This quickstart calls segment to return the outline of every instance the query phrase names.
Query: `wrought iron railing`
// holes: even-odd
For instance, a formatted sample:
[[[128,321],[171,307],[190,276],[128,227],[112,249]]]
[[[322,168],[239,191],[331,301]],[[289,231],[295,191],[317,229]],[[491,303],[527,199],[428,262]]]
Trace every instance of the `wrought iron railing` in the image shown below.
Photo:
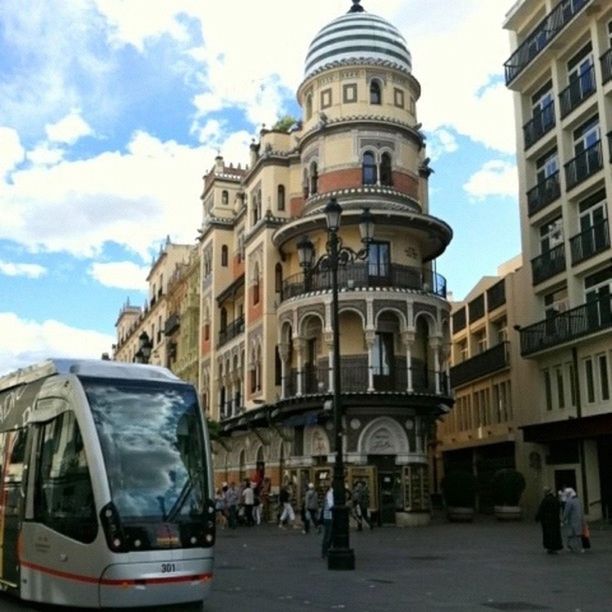
[[[532,284],[535,285],[563,271],[566,267],[564,244],[560,244],[531,260],[532,272]]]
[[[556,171],[537,184],[527,192],[527,199],[528,215],[531,216],[552,202],[559,198],[561,193],[560,184],[560,172]]]
[[[533,118],[523,126],[524,142],[524,148],[527,149],[534,144],[554,127],[556,123],[554,104],[553,100],[534,114]]]
[[[565,164],[566,180],[566,188],[569,190],[588,178],[603,167],[603,161],[601,141],[599,140]]]
[[[506,86],[510,84],[534,58],[538,56],[583,7],[593,0],[562,0],[535,28],[522,44],[518,47],[505,63],[505,78]]]
[[[560,105],[561,118],[566,116],[596,91],[596,83],[594,66],[591,66],[588,70],[578,76],[564,89],[559,93]]]
[[[164,335],[171,335],[174,331],[178,329],[180,325],[180,318],[178,314],[174,313],[167,318],[164,327],[163,331]]]
[[[557,313],[545,319],[520,330],[521,355],[525,356],[575,340],[596,332],[612,328],[612,296],[604,295],[599,298],[567,311]]]
[[[475,356],[452,367],[450,371],[450,377],[451,387],[455,388],[461,385],[509,366],[509,342],[501,342],[501,343]]]
[[[218,347],[228,342],[232,339],[244,332],[244,316],[240,316],[233,321],[223,329],[219,330],[219,338]]]
[[[585,260],[601,252],[609,247],[610,243],[608,223],[606,218],[578,234],[570,239],[571,256],[573,265]]]
[[[395,264],[388,264],[384,266],[371,266],[367,263],[363,264],[356,263],[338,267],[338,289],[347,289],[381,287],[420,290],[446,298],[446,281],[444,277],[430,270]],[[283,282],[281,300],[284,300],[313,291],[322,291],[331,290],[331,272],[327,270],[317,270],[306,277],[301,273],[289,277]]]

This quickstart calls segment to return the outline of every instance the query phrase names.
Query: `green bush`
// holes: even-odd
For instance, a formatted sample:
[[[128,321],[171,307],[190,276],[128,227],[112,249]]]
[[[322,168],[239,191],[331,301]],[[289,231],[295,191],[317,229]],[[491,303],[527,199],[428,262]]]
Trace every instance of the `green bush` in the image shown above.
[[[472,472],[456,470],[448,473],[443,479],[441,485],[445,501],[447,506],[456,507],[474,507],[476,495],[476,479]]]
[[[523,475],[517,470],[508,468],[497,471],[493,476],[492,489],[494,504],[500,506],[518,506],[523,492],[526,485]]]

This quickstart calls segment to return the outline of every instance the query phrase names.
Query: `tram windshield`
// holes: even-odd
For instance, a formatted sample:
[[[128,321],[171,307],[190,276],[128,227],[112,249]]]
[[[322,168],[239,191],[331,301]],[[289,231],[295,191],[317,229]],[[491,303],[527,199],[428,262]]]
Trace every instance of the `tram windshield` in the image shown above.
[[[122,521],[129,522],[147,521],[174,523],[195,520],[202,516],[205,508],[207,486],[204,441],[197,398],[194,390],[190,385],[142,381],[81,378],[88,399],[98,433],[105,462],[113,503]]]

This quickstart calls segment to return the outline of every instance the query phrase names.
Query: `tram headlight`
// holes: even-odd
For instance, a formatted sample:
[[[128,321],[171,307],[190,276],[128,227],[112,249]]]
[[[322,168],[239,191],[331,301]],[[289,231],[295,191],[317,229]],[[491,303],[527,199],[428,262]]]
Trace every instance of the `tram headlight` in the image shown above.
[[[100,518],[109,548],[114,551],[118,552],[122,552],[124,549],[123,535],[121,526],[119,516],[113,503],[111,502],[100,511]]]

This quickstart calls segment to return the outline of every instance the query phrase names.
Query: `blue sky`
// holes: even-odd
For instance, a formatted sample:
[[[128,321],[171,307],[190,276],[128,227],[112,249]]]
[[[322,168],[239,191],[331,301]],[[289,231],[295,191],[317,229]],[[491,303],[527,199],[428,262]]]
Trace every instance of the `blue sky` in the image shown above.
[[[77,0],[50,3],[43,0],[0,2],[0,374],[49,356],[98,357],[115,342],[115,321],[123,304],[143,305],[146,295],[146,277],[150,264],[168,235],[175,242],[194,243],[201,220],[201,180],[220,151],[227,162],[247,163],[249,144],[262,128],[286,113],[299,114],[294,95],[303,75],[303,62],[309,43],[320,28],[350,8],[350,0],[275,0],[211,2],[207,0]],[[462,299],[477,281],[520,252],[512,97],[503,85],[503,63],[509,55],[508,33],[501,28],[511,0],[362,0],[364,8],[391,21],[401,30],[413,57],[413,72],[423,89],[417,106],[434,172],[430,179],[430,212],[448,222],[454,229],[454,241],[438,262],[438,272],[445,276],[455,299]]]

